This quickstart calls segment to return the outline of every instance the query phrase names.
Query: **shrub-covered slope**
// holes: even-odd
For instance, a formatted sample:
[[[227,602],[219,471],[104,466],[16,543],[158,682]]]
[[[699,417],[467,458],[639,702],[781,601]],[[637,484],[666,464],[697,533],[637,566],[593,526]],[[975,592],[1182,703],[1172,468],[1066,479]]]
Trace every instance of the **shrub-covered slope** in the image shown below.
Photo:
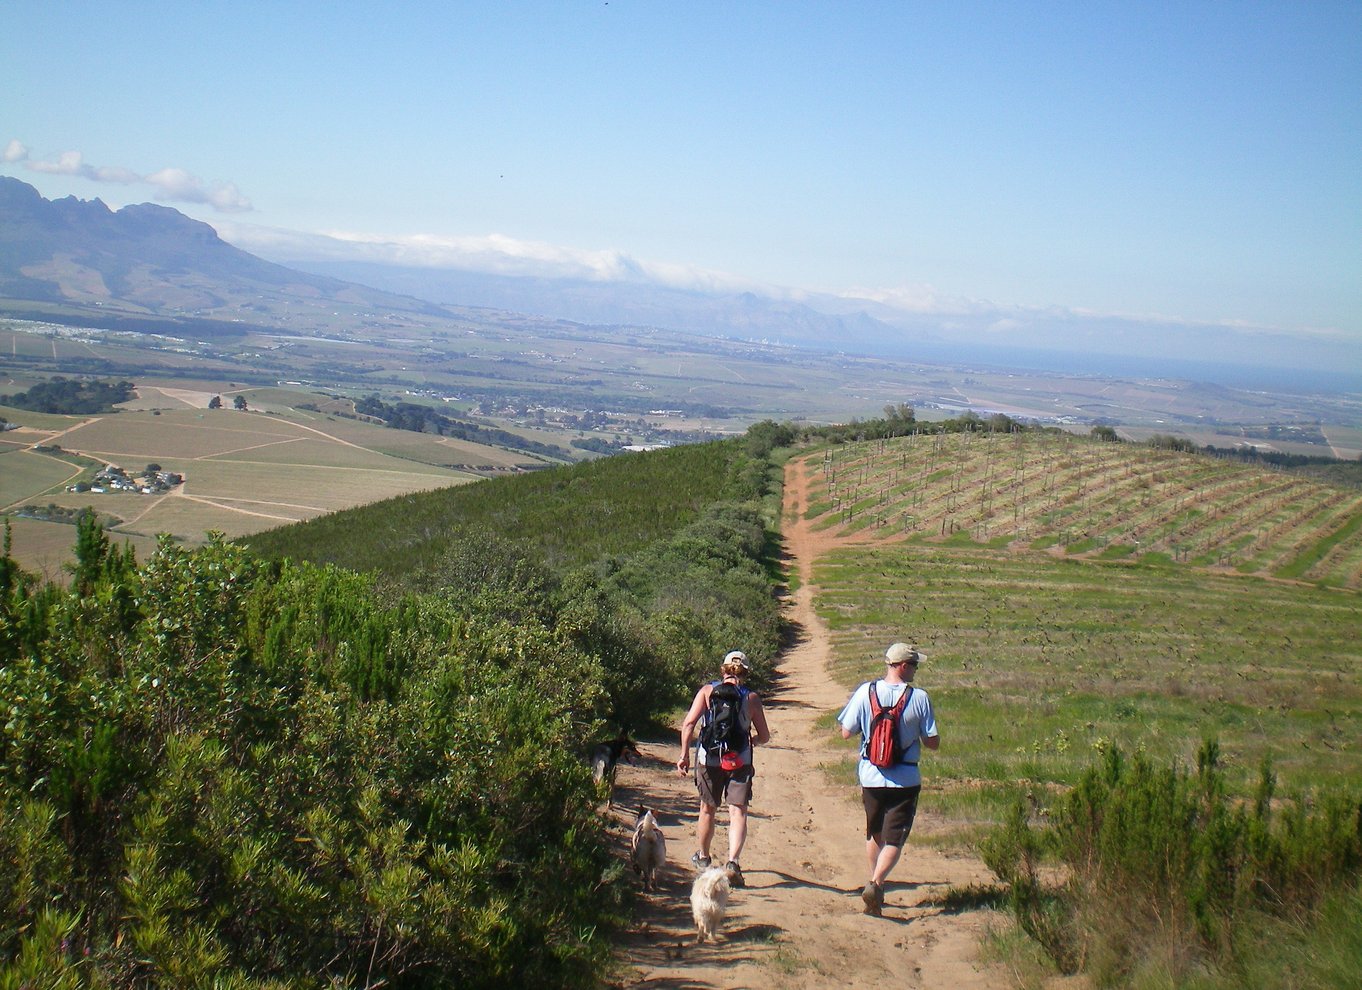
[[[329,564],[264,559],[220,540],[190,552],[165,541],[146,564],[113,546],[90,516],[80,522],[71,587],[42,584],[0,553],[0,986],[470,987],[599,985],[626,890],[607,851],[584,751],[602,732],[642,725],[682,701],[728,648],[741,647],[759,661],[759,680],[775,651],[781,625],[763,564],[769,537],[755,503],[718,499],[758,492],[766,461],[737,442],[661,455],[604,462],[598,471],[529,476],[455,509],[434,500],[403,514],[404,500],[320,534],[316,556],[325,556],[327,533],[355,536],[339,555],[381,573],[382,581]],[[459,521],[427,542],[421,534],[453,511]]]
[[[353,570],[370,571],[404,582],[423,570],[433,569],[454,544],[471,536],[491,534],[520,545],[523,551],[557,571],[606,557],[633,553],[695,521],[709,503],[756,498],[760,493],[740,479],[747,450],[740,440],[730,440],[613,457],[392,499],[254,535],[246,544],[259,555],[339,564]]]

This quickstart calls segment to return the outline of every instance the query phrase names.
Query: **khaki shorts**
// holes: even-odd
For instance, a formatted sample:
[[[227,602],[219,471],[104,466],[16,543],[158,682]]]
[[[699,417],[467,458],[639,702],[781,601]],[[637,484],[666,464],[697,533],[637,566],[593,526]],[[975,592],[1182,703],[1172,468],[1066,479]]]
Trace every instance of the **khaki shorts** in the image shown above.
[[[719,795],[727,804],[745,807],[749,803],[753,789],[754,768],[751,764],[732,771],[726,771],[717,766],[709,766],[700,763],[696,768],[696,782],[701,804],[716,807],[720,804]]]

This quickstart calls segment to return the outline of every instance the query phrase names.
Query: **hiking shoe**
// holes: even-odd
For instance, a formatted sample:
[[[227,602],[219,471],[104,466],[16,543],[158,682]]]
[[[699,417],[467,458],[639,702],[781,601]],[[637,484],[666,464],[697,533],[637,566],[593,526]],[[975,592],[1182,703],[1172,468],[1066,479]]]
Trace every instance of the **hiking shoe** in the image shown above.
[[[746,886],[744,877],[739,864],[735,861],[729,861],[726,865],[726,869],[730,876],[730,885],[735,888],[743,888]]]
[[[883,898],[883,886],[872,881],[866,884],[861,893],[861,898],[864,904],[864,913],[877,917],[882,916]]]
[[[698,851],[691,856],[691,861],[694,867],[698,870],[703,871],[711,866],[711,858],[703,855]]]

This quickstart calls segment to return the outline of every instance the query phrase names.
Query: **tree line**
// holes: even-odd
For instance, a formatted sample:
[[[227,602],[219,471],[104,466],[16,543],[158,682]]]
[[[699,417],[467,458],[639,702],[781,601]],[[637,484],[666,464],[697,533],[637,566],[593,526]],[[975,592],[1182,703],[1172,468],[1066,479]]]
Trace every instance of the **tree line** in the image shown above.
[[[441,413],[428,407],[408,402],[386,403],[375,393],[355,402],[356,414],[376,418],[390,428],[455,437],[471,442],[520,450],[558,460],[571,460],[569,452],[560,446],[533,441],[506,430],[483,426]]]
[[[39,383],[27,390],[8,397],[5,401],[10,406],[36,412],[55,414],[82,415],[110,412],[117,403],[128,401],[135,395],[132,381],[115,381],[72,379],[55,375],[51,380]]]

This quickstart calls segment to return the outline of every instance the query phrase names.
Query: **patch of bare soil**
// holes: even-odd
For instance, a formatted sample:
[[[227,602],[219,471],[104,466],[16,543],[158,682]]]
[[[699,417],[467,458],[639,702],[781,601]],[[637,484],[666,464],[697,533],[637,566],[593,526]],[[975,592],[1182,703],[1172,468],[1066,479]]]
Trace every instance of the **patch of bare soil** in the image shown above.
[[[689,901],[697,799],[692,778],[676,774],[677,738],[640,743],[646,759],[639,766],[620,766],[612,812],[625,843],[638,805],[653,807],[668,841],[668,865],[655,892],[642,894],[637,923],[620,948],[619,988],[812,988],[871,985],[885,979],[895,986],[958,989],[1010,987],[1007,971],[978,961],[978,946],[991,914],[981,909],[948,910],[941,901],[948,888],[995,882],[991,872],[974,856],[944,853],[911,841],[887,885],[883,918],[864,915],[859,893],[868,876],[860,797],[849,765],[841,774],[827,774],[819,765],[839,762],[839,750],[828,746],[836,731],[815,726],[817,718],[840,709],[848,693],[827,674],[830,652],[827,634],[812,609],[812,560],[826,547],[803,521],[807,484],[805,464],[793,460],[787,470],[784,533],[790,566],[800,573],[799,591],[785,604],[798,639],[781,659],[779,684],[765,700],[773,739],[757,752],[757,775],[742,866],[748,886],[733,892],[720,943],[695,944]],[[914,832],[918,837],[940,827],[925,793]],[[726,814],[723,810],[713,849],[721,856],[726,846]],[[950,746],[949,713],[942,715],[943,746]],[[930,676],[924,667],[923,686],[930,690]]]

